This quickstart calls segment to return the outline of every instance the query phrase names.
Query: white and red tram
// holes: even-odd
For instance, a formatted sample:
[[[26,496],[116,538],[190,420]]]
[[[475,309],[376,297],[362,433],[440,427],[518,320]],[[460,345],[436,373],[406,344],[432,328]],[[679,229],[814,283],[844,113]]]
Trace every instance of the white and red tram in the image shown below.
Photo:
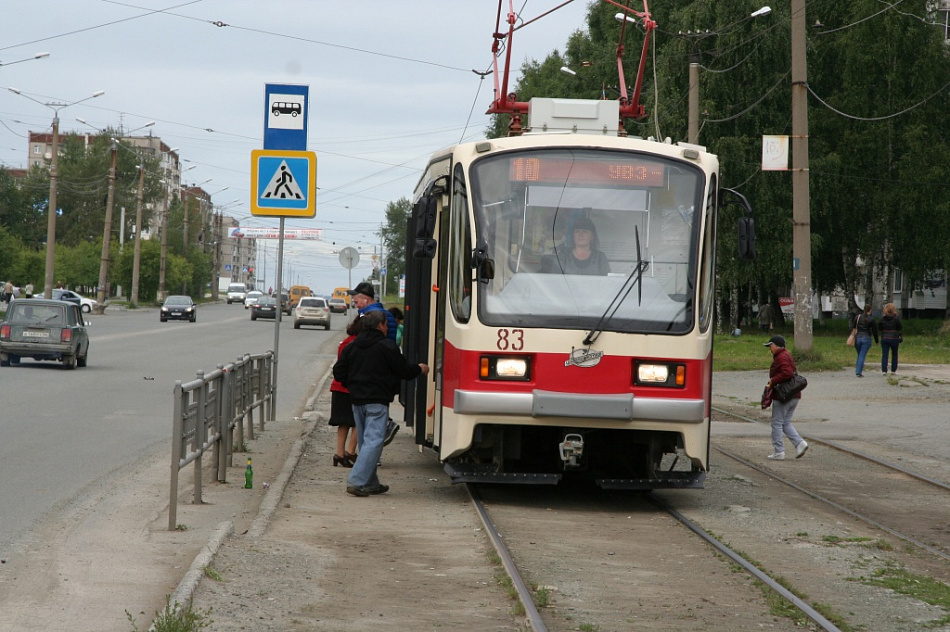
[[[743,254],[755,255],[751,212],[743,196],[719,188],[718,159],[695,145],[671,144],[624,137],[621,125],[622,101],[534,99],[518,113],[528,114],[528,129],[520,135],[456,145],[433,155],[417,187],[408,231],[405,351],[410,360],[430,363],[431,375],[408,385],[401,398],[418,444],[435,452],[455,482],[557,483],[566,476],[586,477],[603,487],[624,488],[701,487],[708,467],[717,213],[725,200],[745,206],[739,229]],[[516,112],[515,103],[496,104],[500,111]]]

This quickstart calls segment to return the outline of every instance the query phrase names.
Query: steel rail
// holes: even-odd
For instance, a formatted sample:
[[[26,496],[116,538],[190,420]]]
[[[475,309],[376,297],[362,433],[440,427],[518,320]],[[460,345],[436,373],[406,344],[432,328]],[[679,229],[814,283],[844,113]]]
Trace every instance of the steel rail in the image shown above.
[[[716,450],[746,466],[770,477],[790,487],[851,516],[863,521],[896,537],[924,549],[933,554],[946,560],[950,561],[950,555],[916,539],[893,529],[873,519],[858,513],[844,506],[796,484],[780,476],[773,471],[748,461],[737,455],[717,446],[713,446]]]
[[[950,492],[950,485],[943,482],[880,459],[834,442],[802,434],[803,438],[811,443],[823,445],[839,451],[865,460],[901,473],[920,481],[937,487]],[[716,407],[711,407],[714,411],[753,423],[764,423],[763,421],[747,417],[737,413]]]
[[[792,604],[822,629],[828,632],[841,632],[839,628],[801,599],[782,586],[767,574],[759,569],[721,542],[707,533],[697,525],[651,493],[648,498],[658,507],[672,516],[711,545],[721,553],[739,565],[747,572],[776,592]]]
[[[524,609],[525,613],[534,632],[547,632],[547,629],[533,600],[532,594],[524,582],[487,511],[478,491],[474,485],[466,483],[465,487],[494,548],[511,580]]]

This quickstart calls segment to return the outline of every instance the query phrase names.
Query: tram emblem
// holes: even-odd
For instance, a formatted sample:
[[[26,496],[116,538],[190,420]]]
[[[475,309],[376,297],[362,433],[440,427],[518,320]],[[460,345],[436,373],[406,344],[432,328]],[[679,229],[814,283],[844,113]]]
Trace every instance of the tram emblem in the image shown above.
[[[564,364],[565,367],[574,366],[585,368],[596,366],[600,361],[604,354],[602,351],[594,351],[589,348],[584,348],[578,349],[573,347],[568,359]]]

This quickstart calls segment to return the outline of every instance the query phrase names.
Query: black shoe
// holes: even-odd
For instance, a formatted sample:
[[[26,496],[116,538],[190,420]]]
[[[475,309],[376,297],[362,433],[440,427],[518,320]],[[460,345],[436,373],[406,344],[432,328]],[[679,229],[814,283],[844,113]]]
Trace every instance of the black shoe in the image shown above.
[[[398,424],[390,419],[387,424],[386,432],[386,436],[384,440],[383,446],[387,446],[391,443],[401,427]]]
[[[359,486],[349,486],[345,489],[347,493],[358,497],[367,497],[370,492],[366,491],[365,487]]]
[[[381,484],[374,487],[363,487],[362,490],[365,494],[374,495],[382,494],[387,493],[390,489],[388,485]]]

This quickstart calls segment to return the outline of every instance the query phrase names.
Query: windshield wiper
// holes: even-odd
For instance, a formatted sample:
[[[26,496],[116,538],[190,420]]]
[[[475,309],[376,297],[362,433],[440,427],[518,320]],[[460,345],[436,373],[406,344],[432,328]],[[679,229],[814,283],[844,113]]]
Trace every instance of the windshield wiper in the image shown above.
[[[589,346],[598,338],[603,329],[603,325],[612,318],[635,285],[638,287],[638,306],[642,305],[642,275],[647,265],[642,259],[638,227],[635,225],[635,234],[637,258],[637,265],[626,279],[618,292],[614,297],[597,323],[585,338],[583,344]]]

